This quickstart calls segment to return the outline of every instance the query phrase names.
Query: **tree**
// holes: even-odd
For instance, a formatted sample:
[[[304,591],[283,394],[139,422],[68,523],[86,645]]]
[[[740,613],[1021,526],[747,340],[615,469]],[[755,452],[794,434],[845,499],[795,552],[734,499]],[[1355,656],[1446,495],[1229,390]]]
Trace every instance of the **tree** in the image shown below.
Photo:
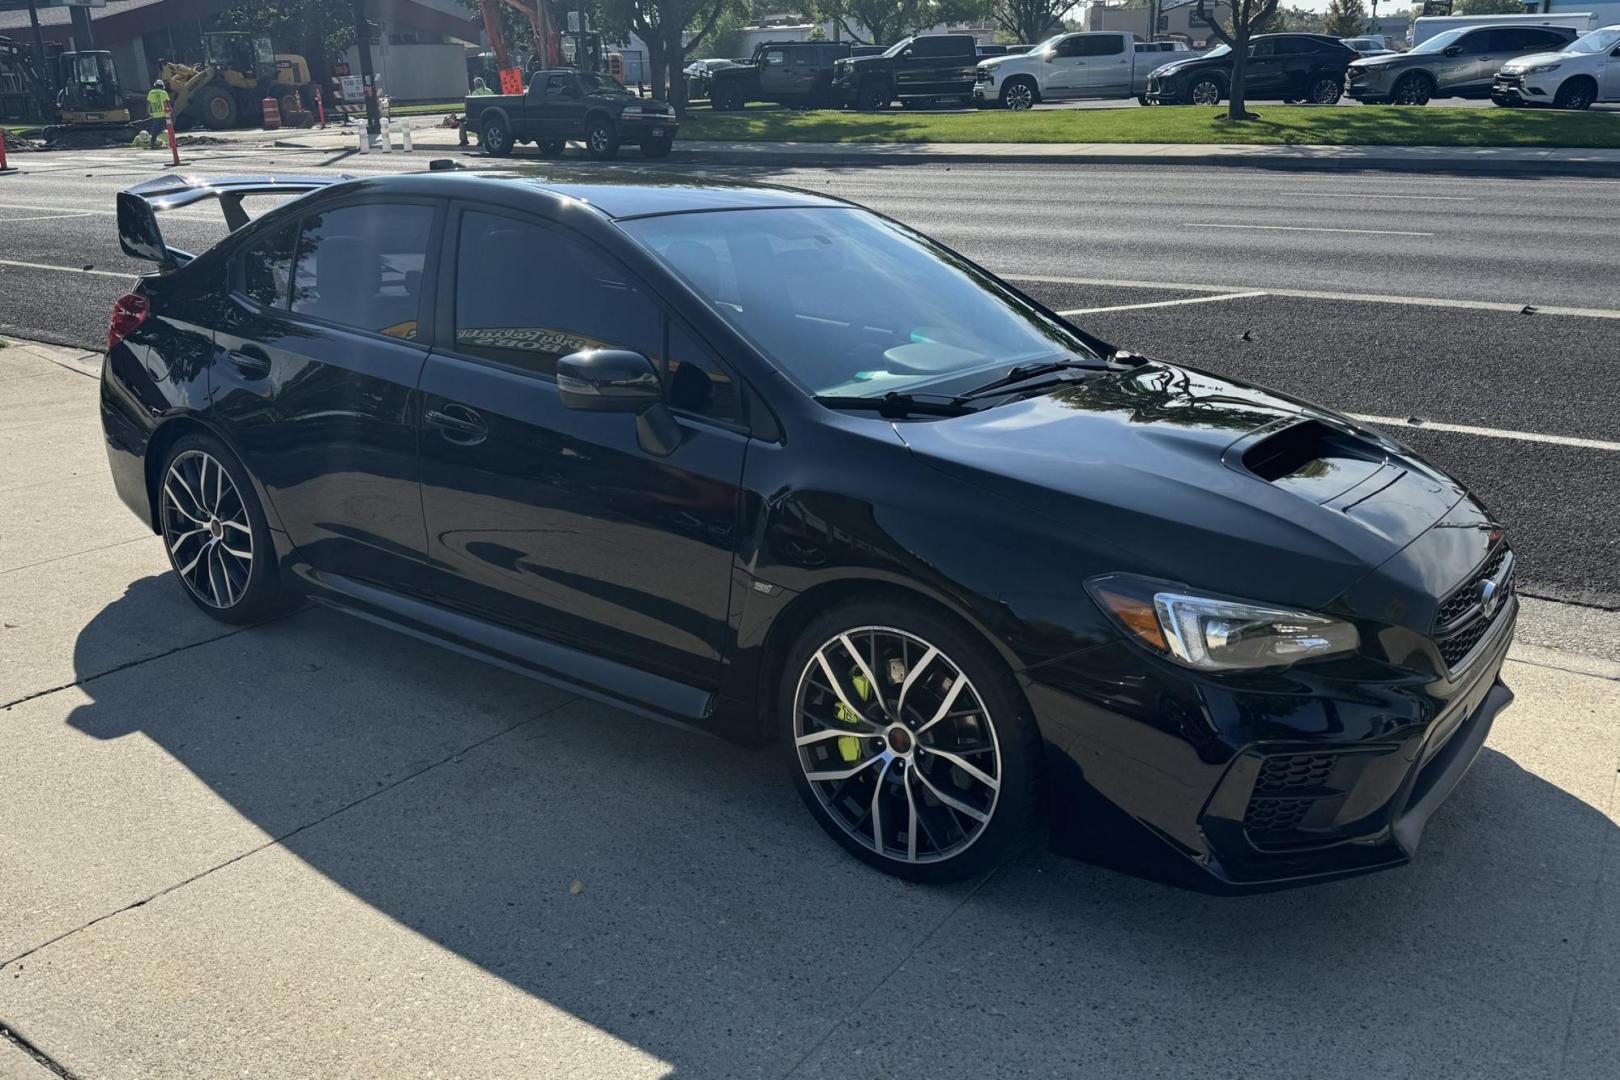
[[[1073,0],[992,0],[991,14],[1000,28],[1013,36],[1016,42],[1036,43],[1044,39],[1053,25],[1063,13],[1073,6]]]
[[[246,31],[269,36],[278,50],[295,51],[304,56],[310,65],[312,78],[323,86],[329,75],[331,58],[341,56],[354,44],[356,26],[349,4],[333,4],[328,0],[248,0],[220,14],[219,29]],[[193,60],[197,58],[174,57],[175,60]]]
[[[1207,25],[1214,36],[1230,48],[1232,56],[1228,111],[1228,118],[1237,121],[1256,118],[1246,110],[1245,85],[1249,43],[1251,36],[1272,19],[1278,9],[1278,0],[1232,0],[1231,18],[1225,27],[1218,18],[1207,15],[1206,0],[1196,0],[1195,18]]]
[[[1362,0],[1329,0],[1325,21],[1324,32],[1329,35],[1341,38],[1358,36],[1366,31],[1368,20],[1368,13]]]
[[[737,0],[604,0],[601,13],[605,25],[609,30],[633,31],[646,45],[653,98],[670,102],[684,116],[686,104],[686,82],[681,73],[687,58],[705,46],[721,24],[722,17],[737,4]]]
[[[817,0],[810,7],[814,17],[833,20],[843,34],[861,44],[889,45],[921,30],[943,23],[962,21],[982,16],[985,0]]]
[[[1454,9],[1456,14],[1463,15],[1523,14],[1525,10],[1524,4],[1518,0],[1459,0]]]

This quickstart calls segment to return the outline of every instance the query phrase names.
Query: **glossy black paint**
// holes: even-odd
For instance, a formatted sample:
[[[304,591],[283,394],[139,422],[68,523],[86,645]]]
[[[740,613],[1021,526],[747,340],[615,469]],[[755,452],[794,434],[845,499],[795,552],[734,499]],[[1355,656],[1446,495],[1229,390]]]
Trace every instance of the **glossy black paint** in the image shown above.
[[[1508,694],[1497,680],[1517,609],[1511,597],[1470,658],[1451,670],[1432,639],[1439,602],[1498,550],[1502,532],[1466,490],[1392,441],[1327,410],[1189,368],[1150,361],[962,417],[895,420],[818,405],[616,224],[622,218],[727,207],[842,205],[806,192],[668,181],[602,186],[435,172],[341,183],[278,208],[176,271],[142,279],[154,314],[106,357],[101,407],[115,486],[128,505],[150,523],[153,477],[168,444],[188,430],[212,431],[249,465],[288,580],[322,600],[644,712],[685,720],[751,744],[776,737],[772,702],[782,654],[808,619],[837,599],[899,590],[978,630],[1017,678],[1045,740],[1053,843],[1062,851],[1198,887],[1248,889],[1377,869],[1409,858],[1425,820],[1466,769]],[[727,367],[741,402],[738,422],[706,420],[655,401],[627,413],[571,408],[559,381],[461,352],[450,332],[454,241],[464,207],[548,223],[623,265],[653,302],[681,318]],[[235,254],[281,225],[332,208],[382,200],[427,204],[434,214],[414,338],[365,333],[258,307],[242,297],[230,274]],[[1202,591],[1329,613],[1357,625],[1359,652],[1280,670],[1206,674],[1180,667],[1126,638],[1086,593],[1086,579],[1117,571],[1153,575]],[[1257,843],[1249,802],[1268,758],[1332,754],[1322,797],[1288,845]],[[559,370],[604,385],[637,377],[633,352],[566,357]]]

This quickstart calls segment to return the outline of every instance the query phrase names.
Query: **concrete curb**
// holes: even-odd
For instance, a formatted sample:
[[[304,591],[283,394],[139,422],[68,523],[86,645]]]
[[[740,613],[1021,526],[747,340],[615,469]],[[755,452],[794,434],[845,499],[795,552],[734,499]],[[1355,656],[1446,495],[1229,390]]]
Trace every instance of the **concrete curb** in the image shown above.
[[[905,144],[677,142],[667,162],[752,167],[866,167],[886,165],[1010,163],[1020,165],[1130,166],[1155,165],[1326,171],[1367,170],[1439,175],[1620,177],[1620,151],[1565,148],[1460,148],[1452,154],[1441,148],[1330,146],[1292,148],[1272,146],[1200,149],[1194,144],[1053,144],[1050,150],[1030,144]],[[507,159],[491,159],[453,144],[418,140],[414,152],[425,155],[461,154],[504,165],[553,162],[519,151]],[[283,149],[340,152],[353,146],[278,139],[270,145]],[[639,160],[633,150],[620,160],[631,164]]]

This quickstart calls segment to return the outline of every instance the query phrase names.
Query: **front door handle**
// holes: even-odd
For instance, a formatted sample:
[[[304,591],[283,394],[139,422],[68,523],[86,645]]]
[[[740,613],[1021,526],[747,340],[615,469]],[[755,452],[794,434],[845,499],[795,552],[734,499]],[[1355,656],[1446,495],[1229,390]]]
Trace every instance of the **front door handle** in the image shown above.
[[[425,422],[440,429],[441,436],[448,441],[464,445],[475,445],[484,441],[488,433],[487,425],[479,414],[468,407],[452,403],[448,403],[438,409],[429,409],[424,415]]]
[[[239,349],[228,352],[228,358],[245,378],[251,380],[263,379],[270,374],[272,366],[270,358],[261,349],[251,345],[246,345]]]

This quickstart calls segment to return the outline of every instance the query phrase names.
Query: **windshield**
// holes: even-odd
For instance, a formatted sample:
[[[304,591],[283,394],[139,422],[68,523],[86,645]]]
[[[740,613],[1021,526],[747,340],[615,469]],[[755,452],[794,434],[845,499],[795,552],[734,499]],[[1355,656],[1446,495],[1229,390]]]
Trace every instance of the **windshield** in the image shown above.
[[[1620,44],[1620,26],[1611,26],[1594,31],[1583,36],[1566,46],[1562,51],[1577,54],[1595,54],[1607,52]]]
[[[1067,36],[1067,33],[1062,33],[1051,36],[1028,50],[1030,55],[1037,55],[1050,48],[1054,48],[1058,42]]]
[[[1231,52],[1231,47],[1223,43],[1213,48],[1202,54],[1202,58],[1215,58],[1227,55]]]
[[[578,76],[586,94],[599,93],[632,96],[628,90],[618,82],[607,76],[588,72],[581,72]]]
[[[877,397],[896,390],[960,390],[1014,364],[1050,360],[1095,360],[1097,356],[1076,333],[921,235],[862,210],[829,207],[738,210],[657,216],[622,222],[621,227],[668,265],[710,303],[715,312],[811,394]]]
[[[885,57],[892,57],[896,56],[907,47],[911,44],[914,38],[909,37],[897,42],[886,50],[882,55]]]
[[[1414,54],[1438,53],[1456,42],[1473,27],[1464,27],[1446,31],[1428,39],[1409,51]]]

